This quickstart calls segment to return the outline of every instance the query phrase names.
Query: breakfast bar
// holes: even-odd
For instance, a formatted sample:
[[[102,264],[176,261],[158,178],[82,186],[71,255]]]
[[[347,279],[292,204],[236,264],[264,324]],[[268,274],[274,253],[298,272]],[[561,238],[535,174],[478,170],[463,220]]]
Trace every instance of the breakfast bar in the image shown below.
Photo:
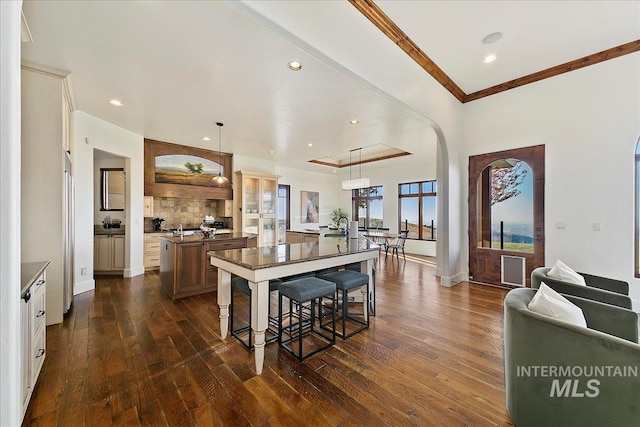
[[[256,374],[261,374],[264,360],[265,333],[268,325],[269,291],[269,280],[281,278],[359,262],[361,266],[361,272],[369,275],[370,288],[372,288],[372,271],[374,262],[378,255],[379,246],[362,237],[357,239],[335,238],[322,238],[312,243],[283,244],[272,246],[213,251],[208,252],[211,265],[218,268],[218,302],[220,309],[220,326],[222,338],[226,338],[228,332],[229,308],[231,293],[231,274],[247,279],[251,290],[251,327],[254,332]],[[365,318],[368,310],[367,304],[363,303]]]

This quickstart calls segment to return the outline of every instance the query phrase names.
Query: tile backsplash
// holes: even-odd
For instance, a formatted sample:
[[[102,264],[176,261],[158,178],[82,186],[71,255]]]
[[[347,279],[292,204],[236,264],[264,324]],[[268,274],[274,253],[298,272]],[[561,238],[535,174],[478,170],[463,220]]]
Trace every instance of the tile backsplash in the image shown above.
[[[159,197],[154,197],[153,202],[154,218],[162,218],[165,220],[162,224],[162,229],[177,228],[180,223],[186,228],[198,227],[202,222],[206,215],[216,216],[218,210],[218,201],[205,199],[203,200]],[[145,218],[145,230],[153,230],[152,218]],[[224,219],[216,217],[216,221]]]

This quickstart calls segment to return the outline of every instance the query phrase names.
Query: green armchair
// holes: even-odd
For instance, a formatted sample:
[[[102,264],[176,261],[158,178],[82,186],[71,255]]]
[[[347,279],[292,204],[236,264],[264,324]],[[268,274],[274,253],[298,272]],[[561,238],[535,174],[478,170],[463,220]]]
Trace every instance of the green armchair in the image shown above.
[[[638,342],[638,314],[630,310],[586,299],[564,295],[569,300],[581,308],[589,328],[576,326],[530,311],[528,305],[537,290],[525,288],[510,290],[504,301],[504,351],[506,406],[513,423],[518,427],[536,426],[638,426],[640,421],[640,346]]]
[[[587,286],[578,285],[552,278],[546,276],[551,267],[540,267],[533,270],[531,274],[531,288],[538,289],[542,281],[557,292],[562,294],[575,296],[614,305],[628,309],[632,309],[632,302],[629,296],[629,286],[627,282],[583,273],[578,273],[584,277]]]

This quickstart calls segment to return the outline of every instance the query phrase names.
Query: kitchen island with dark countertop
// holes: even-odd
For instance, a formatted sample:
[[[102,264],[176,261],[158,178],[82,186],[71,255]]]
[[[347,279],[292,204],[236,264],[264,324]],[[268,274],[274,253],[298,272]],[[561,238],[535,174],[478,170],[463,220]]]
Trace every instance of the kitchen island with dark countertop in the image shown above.
[[[217,279],[218,269],[210,264],[206,254],[210,251],[256,247],[258,237],[254,234],[240,233],[233,233],[217,234],[211,238],[199,233],[183,236],[164,236],[160,238],[160,280],[164,293],[173,300],[189,296],[215,291],[217,287]]]

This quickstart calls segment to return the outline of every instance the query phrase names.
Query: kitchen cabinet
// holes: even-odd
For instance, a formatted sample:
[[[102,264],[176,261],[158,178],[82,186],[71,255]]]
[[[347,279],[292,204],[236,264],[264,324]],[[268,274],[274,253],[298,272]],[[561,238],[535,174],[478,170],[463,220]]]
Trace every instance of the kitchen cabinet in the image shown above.
[[[153,217],[154,215],[153,202],[153,196],[144,196],[144,211],[143,216],[146,217]]]
[[[164,236],[170,236],[173,234],[168,232],[166,233],[145,233],[144,238],[144,264],[145,270],[154,270],[160,268],[160,244],[161,246],[160,238]]]
[[[311,233],[292,231],[286,231],[286,243],[292,244],[295,243],[314,243],[318,242],[319,238],[319,233]]]
[[[46,301],[46,269],[48,262],[32,263],[23,264],[23,276],[22,281],[24,282],[25,265],[30,266],[25,271],[31,271],[35,268],[38,272],[35,276],[28,279],[28,284],[21,294],[21,358],[22,362],[21,383],[22,415],[24,416],[44,362],[46,354],[46,311],[45,307]]]
[[[254,234],[258,235],[257,246],[272,246],[278,244],[277,221],[277,193],[279,176],[242,171],[237,171],[237,181],[240,185],[237,196],[237,201],[240,211],[233,219],[237,218],[235,229],[241,232]]]
[[[188,296],[196,295],[217,290],[217,268],[210,265],[209,257],[205,254],[209,251],[244,248],[248,246],[248,240],[256,240],[245,237],[234,237],[230,233],[229,237],[213,239],[204,239],[198,236],[190,236],[183,239],[178,238],[161,238],[160,257],[160,279],[163,292],[173,300]]]
[[[290,244],[301,243],[303,242],[303,238],[302,233],[297,232],[293,231],[287,231],[286,234],[286,243]]]
[[[216,213],[217,217],[222,218],[226,217],[229,218],[234,216],[233,213],[233,200],[218,200],[218,206],[217,211]]]
[[[98,273],[117,274],[121,274],[124,270],[124,257],[125,235],[94,235],[94,272]]]
[[[62,322],[64,313],[68,311],[73,297],[73,232],[75,228],[73,212],[74,202],[74,186],[72,164],[73,157],[70,148],[72,126],[70,122],[74,104],[70,89],[70,76],[68,72],[38,65],[23,61],[21,67],[21,99],[22,103],[21,142],[21,204],[19,208],[21,217],[21,260],[25,263],[47,258],[51,263],[48,273],[49,284],[46,295],[47,323],[54,324]]]

